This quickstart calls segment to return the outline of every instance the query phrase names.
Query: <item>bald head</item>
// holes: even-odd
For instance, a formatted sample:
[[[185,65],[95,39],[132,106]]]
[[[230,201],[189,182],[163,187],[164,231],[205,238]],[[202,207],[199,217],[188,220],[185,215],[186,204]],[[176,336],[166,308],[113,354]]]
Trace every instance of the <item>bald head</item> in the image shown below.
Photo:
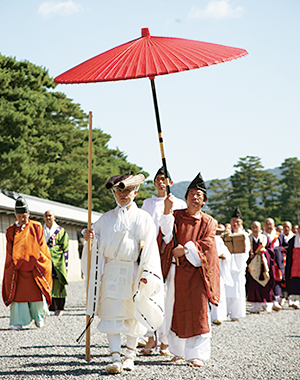
[[[289,221],[285,221],[283,224],[283,231],[284,235],[288,236],[290,232],[292,229],[292,225]]]
[[[267,218],[264,223],[264,228],[267,233],[271,233],[275,228],[275,223],[273,219],[271,218]]]
[[[52,226],[56,218],[54,212],[51,210],[47,210],[44,214],[44,219],[46,226],[50,229]]]
[[[256,221],[254,221],[251,225],[251,230],[254,237],[255,235],[256,239],[257,237],[261,231],[261,226],[260,222]]]

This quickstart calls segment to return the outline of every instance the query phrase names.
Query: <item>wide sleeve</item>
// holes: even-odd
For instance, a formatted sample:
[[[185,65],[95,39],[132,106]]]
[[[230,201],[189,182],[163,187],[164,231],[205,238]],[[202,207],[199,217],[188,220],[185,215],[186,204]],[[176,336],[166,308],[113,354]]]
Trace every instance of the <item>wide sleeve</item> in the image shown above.
[[[16,284],[17,278],[16,280],[17,273],[16,269],[13,263],[12,255],[13,247],[14,233],[15,229],[14,228],[14,224],[7,229],[6,234],[6,256],[3,276],[2,285],[2,296],[4,304],[7,306],[11,303],[14,298],[16,288]],[[13,280],[15,277],[15,281]]]
[[[219,259],[220,270],[220,274],[223,279],[225,285],[232,287],[234,284],[230,270],[231,260],[231,254],[224,242],[222,238],[219,236],[215,236],[216,244],[217,248],[218,256],[224,255],[226,259]]]
[[[203,278],[206,290],[207,296],[209,300],[213,305],[217,306],[219,302],[220,298],[220,274],[219,261],[215,238],[216,229],[217,225],[214,223],[212,218],[207,216],[205,218],[203,215],[202,220],[203,227],[200,231],[199,238],[193,242],[197,248],[198,252],[201,262],[201,268],[199,268],[203,274]],[[180,258],[181,261],[183,258]]]
[[[62,249],[64,256],[66,268],[68,268],[69,249],[69,237],[67,232],[64,228],[64,231],[61,244]]]
[[[215,236],[217,224],[211,219],[203,235],[196,243],[198,244],[199,254],[201,261],[202,265],[201,267],[203,272],[204,280],[208,298],[211,303],[217,306],[220,300],[220,274],[219,261],[217,249],[215,240]]]
[[[159,221],[159,225],[165,244],[168,244],[171,240],[173,236],[174,218],[175,217],[171,214],[163,214],[160,219]]]
[[[36,264],[33,271],[33,276],[37,284],[44,295],[49,305],[51,304],[52,300],[52,261],[51,254],[46,242],[43,231],[42,225],[39,223],[35,223],[34,227],[36,234],[37,245],[39,246],[39,253],[37,256]]]
[[[82,255],[82,262],[81,262],[83,274],[84,274],[87,292],[88,295],[87,300],[87,309],[86,313],[91,316],[96,313],[98,306],[102,276],[104,272],[105,264],[105,258],[102,253],[101,246],[101,238],[100,240],[103,218],[103,214],[92,226],[92,230],[94,230],[95,238],[91,241],[90,264],[89,273],[88,270],[88,243],[87,241],[84,243]]]
[[[146,327],[154,331],[162,324],[164,313],[164,291],[159,252],[156,237],[156,228],[154,223],[149,215],[143,212],[139,212],[140,224],[140,240],[144,240],[144,246],[142,251],[134,288],[134,294],[133,298],[134,302],[134,314],[136,319]],[[141,278],[146,279],[147,283],[140,282]]]

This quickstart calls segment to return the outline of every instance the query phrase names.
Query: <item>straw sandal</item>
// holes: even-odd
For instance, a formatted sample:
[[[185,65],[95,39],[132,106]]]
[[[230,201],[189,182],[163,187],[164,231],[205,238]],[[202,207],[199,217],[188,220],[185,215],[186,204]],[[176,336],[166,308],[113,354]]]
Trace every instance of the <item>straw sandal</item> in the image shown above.
[[[185,361],[184,357],[174,356],[171,360],[172,363],[177,364],[181,364],[185,362]]]
[[[200,359],[196,358],[194,359],[192,359],[188,361],[189,366],[199,368],[204,366],[204,364]]]
[[[144,348],[140,350],[140,354],[145,356],[149,356],[153,354],[152,348]]]

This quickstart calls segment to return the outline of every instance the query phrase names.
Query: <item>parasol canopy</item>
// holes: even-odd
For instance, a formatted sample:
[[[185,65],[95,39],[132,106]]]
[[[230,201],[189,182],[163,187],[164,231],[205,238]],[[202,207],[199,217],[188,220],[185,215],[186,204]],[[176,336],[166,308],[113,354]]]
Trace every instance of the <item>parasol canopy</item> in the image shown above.
[[[225,62],[242,57],[248,54],[246,50],[238,48],[187,39],[151,36],[148,28],[143,28],[141,37],[116,47],[92,58],[78,65],[55,78],[56,83],[72,84],[73,83],[88,83],[134,79],[147,77],[152,79],[156,76],[177,72],[195,69]]]

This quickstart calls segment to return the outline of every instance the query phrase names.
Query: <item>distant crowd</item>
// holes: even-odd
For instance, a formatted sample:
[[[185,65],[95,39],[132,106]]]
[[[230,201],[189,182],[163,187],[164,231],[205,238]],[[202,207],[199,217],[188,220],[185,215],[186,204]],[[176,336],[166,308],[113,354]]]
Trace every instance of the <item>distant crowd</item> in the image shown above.
[[[258,220],[253,222],[250,230],[244,231],[242,215],[238,207],[233,214],[230,222],[224,225],[219,224],[216,232],[219,250],[223,253],[219,255],[221,272],[221,295],[223,291],[223,303],[220,303],[218,308],[212,308],[212,323],[220,324],[229,317],[234,321],[246,316],[246,308],[245,299],[251,303],[250,313],[269,312],[279,312],[286,300],[290,308],[300,309],[299,300],[299,261],[298,257],[299,245],[298,225],[292,226],[291,222],[286,221],[281,225],[276,226],[273,218],[267,218],[262,225]]]

